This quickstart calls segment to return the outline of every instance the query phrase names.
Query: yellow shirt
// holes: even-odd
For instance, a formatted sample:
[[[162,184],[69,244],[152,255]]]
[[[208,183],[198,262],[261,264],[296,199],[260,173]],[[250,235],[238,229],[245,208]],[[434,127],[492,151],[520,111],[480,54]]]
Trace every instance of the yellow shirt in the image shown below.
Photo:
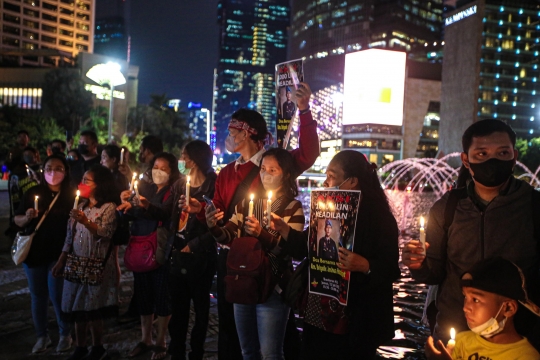
[[[497,344],[490,342],[471,331],[457,333],[456,340],[456,344],[452,354],[453,360],[540,360],[540,355],[526,338],[511,344]]]

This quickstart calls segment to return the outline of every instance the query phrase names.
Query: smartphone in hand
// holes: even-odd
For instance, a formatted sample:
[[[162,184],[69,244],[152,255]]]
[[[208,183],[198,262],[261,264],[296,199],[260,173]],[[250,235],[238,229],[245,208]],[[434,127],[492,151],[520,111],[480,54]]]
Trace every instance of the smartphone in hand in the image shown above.
[[[216,206],[215,205],[211,199],[205,195],[203,195],[203,198],[207,205],[211,210],[211,211],[215,211],[216,210]]]

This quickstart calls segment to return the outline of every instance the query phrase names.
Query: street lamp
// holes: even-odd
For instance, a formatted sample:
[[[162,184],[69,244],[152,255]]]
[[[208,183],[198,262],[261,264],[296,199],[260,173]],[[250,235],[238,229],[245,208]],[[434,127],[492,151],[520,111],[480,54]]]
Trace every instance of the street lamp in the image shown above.
[[[103,85],[107,84],[110,88],[110,104],[109,109],[108,132],[108,142],[112,142],[112,135],[113,113],[113,97],[114,87],[122,85],[126,83],[126,79],[120,70],[120,65],[112,62],[108,62],[107,64],[99,64],[92,67],[86,74],[86,76],[98,84]]]

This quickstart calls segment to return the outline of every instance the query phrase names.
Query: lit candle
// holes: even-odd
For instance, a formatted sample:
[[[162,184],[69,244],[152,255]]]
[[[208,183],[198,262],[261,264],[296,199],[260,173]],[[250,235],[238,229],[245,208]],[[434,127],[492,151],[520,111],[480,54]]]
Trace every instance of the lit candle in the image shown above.
[[[74,201],[74,205],[73,209],[77,209],[78,208],[78,204],[79,200],[80,192],[81,191],[77,190],[76,195],[76,197]]]
[[[124,158],[124,153],[125,149],[123,148],[121,149],[120,164],[123,164]]]
[[[272,195],[272,191],[269,191],[268,193],[267,208],[268,226],[270,226],[271,218],[272,220],[271,213]]]
[[[35,196],[34,204],[34,208],[37,212],[38,210],[38,200],[39,196]]]
[[[250,197],[250,199],[248,211],[248,217],[249,217],[253,216],[253,212],[254,204],[253,199],[254,201],[254,194],[251,194]]]
[[[448,342],[446,348],[451,355],[455,346],[455,337],[456,333],[454,328],[451,328],[450,333],[451,338]]]
[[[423,250],[422,254],[425,255],[426,255],[426,250],[425,246],[426,240],[426,236],[424,226],[424,219],[422,216],[420,219],[420,243],[422,244]]]
[[[138,181],[134,181],[134,187],[135,193],[137,197],[138,198],[139,198],[138,183]]]
[[[187,176],[186,189],[185,195],[186,199],[186,204],[190,205],[189,204],[190,192],[190,177],[189,175]]]
[[[28,165],[25,165],[26,167],[27,176],[30,177],[31,173],[30,175],[30,171]]]
[[[132,178],[132,180],[130,186],[130,192],[133,191],[134,187],[134,185],[137,174],[138,173],[134,172]]]

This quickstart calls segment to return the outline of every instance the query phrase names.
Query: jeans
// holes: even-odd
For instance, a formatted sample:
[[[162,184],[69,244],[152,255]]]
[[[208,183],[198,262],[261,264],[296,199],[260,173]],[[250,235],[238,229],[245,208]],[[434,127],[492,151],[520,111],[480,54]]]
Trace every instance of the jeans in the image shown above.
[[[37,337],[43,337],[48,335],[48,306],[50,298],[54,308],[61,336],[70,336],[71,326],[68,322],[63,320],[61,310],[62,296],[64,279],[61,277],[57,278],[53,277],[51,270],[55,263],[55,261],[47,265],[34,267],[29,267],[23,263],[23,266],[28,280],[28,284],[31,296],[31,308],[34,325]]]
[[[290,309],[281,299],[282,298],[275,290],[264,304],[248,305],[234,304],[234,314],[244,360],[253,360],[257,359],[270,360],[284,360],[283,345],[286,327],[289,315]]]

